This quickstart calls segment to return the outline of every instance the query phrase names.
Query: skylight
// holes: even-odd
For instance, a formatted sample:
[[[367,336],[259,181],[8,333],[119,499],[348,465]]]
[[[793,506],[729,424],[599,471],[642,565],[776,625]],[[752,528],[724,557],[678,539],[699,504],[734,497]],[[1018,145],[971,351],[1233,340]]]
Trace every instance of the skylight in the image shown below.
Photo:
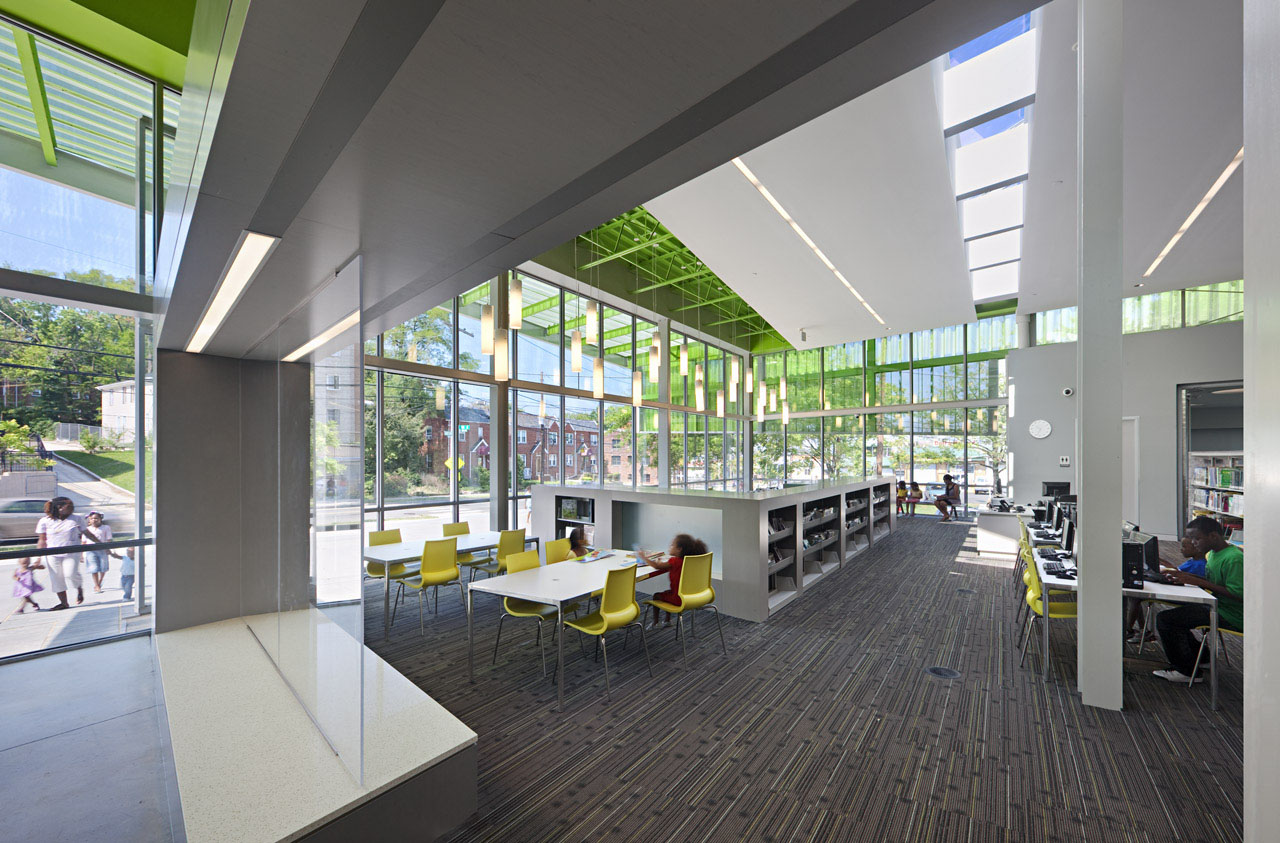
[[[974,303],[1017,296],[1019,285],[1025,182],[1030,173],[1030,128],[1035,98],[1038,40],[1031,14],[1020,17],[950,52],[944,59],[940,109],[943,129],[951,151],[952,175],[967,255]]]

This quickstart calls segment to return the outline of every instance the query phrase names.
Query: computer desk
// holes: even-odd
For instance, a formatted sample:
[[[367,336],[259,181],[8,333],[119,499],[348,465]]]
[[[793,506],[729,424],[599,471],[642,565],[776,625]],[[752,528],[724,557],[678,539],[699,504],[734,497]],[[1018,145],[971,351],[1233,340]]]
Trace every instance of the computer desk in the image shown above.
[[[1143,588],[1121,588],[1123,596],[1173,603],[1188,603],[1205,605],[1210,608],[1210,667],[1211,707],[1217,711],[1217,680],[1216,667],[1218,640],[1218,620],[1217,599],[1213,594],[1199,587],[1171,585],[1164,583],[1144,582]],[[1046,562],[1053,561],[1042,556],[1041,548],[1036,548],[1034,553],[1038,574],[1043,585],[1042,601],[1049,602],[1049,589],[1074,591],[1078,590],[1077,579],[1047,574],[1044,567]],[[1042,619],[1042,662],[1044,666],[1044,682],[1049,680],[1049,631],[1050,623],[1048,608],[1046,604]]]

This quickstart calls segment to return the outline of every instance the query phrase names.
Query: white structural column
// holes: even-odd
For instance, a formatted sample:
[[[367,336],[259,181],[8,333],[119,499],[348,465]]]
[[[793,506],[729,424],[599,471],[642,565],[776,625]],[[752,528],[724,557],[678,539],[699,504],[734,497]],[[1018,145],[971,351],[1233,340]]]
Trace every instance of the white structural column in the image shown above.
[[[670,401],[672,379],[679,376],[678,370],[673,374],[670,362],[672,357],[671,340],[671,319],[663,317],[657,319],[659,333],[662,338],[663,350],[666,357],[660,369],[659,380],[658,402],[665,403]],[[670,411],[664,408],[658,410],[658,488],[670,488]],[[636,422],[638,427],[641,420],[638,416]],[[637,351],[639,347],[639,340],[637,336]]]
[[[510,525],[510,476],[509,471],[510,449],[510,390],[508,382],[494,384],[490,390],[490,498],[490,512],[491,528],[495,530],[507,530]],[[510,272],[502,272],[491,284],[490,298],[493,306],[495,328],[508,326],[508,297]],[[508,355],[518,340],[512,335],[508,342]]]
[[[1115,710],[1122,708],[1122,626],[1120,522],[1121,488],[1116,472],[1121,448],[1122,347],[1121,343],[1122,227],[1122,0],[1079,0],[1078,103],[1078,217],[1077,465],[1079,580],[1078,611],[1078,682],[1084,704]]]
[[[1280,170],[1280,2],[1274,0],[1244,0],[1244,289],[1244,430],[1245,484],[1252,501],[1267,501],[1280,491],[1280,369],[1275,364],[1275,351],[1280,345]],[[1246,843],[1274,841],[1280,828],[1280,801],[1276,797],[1276,784],[1280,777],[1280,616],[1269,597],[1280,594],[1280,571],[1274,563],[1280,548],[1280,521],[1268,517],[1251,520],[1245,557],[1244,752],[1244,818]]]

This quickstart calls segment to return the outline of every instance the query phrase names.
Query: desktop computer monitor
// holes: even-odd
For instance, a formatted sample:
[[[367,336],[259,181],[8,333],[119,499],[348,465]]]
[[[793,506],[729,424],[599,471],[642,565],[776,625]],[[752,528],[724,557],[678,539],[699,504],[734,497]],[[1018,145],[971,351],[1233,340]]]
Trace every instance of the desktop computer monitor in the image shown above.
[[[1122,540],[1129,540],[1134,532],[1139,532],[1140,527],[1136,524],[1127,520],[1122,522]]]
[[[1056,504],[1053,507],[1053,518],[1051,524],[1051,531],[1057,532],[1062,530],[1065,518],[1065,511],[1063,507]]]
[[[1067,520],[1064,526],[1062,536],[1062,542],[1061,546],[1064,551],[1069,552],[1074,552],[1075,538],[1075,525],[1073,521]]]
[[[1044,481],[1042,484],[1042,497],[1056,499],[1062,495],[1066,495],[1070,493],[1070,483],[1063,481]]]
[[[1154,574],[1161,574],[1160,568],[1158,544],[1158,540],[1156,536],[1135,531],[1130,535],[1130,541],[1141,544],[1144,564],[1148,571]]]

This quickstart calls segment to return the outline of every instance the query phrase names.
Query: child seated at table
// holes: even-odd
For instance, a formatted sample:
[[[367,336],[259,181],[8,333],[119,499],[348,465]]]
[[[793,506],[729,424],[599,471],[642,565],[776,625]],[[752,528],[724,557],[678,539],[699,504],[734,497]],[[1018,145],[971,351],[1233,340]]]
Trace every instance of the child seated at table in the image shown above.
[[[577,559],[587,554],[590,550],[585,538],[585,529],[580,526],[575,528],[571,531],[569,536],[570,544],[570,558]]]
[[[658,570],[667,572],[669,580],[669,589],[658,594],[654,595],[654,599],[673,605],[682,605],[678,590],[683,561],[686,556],[706,554],[708,550],[704,542],[682,532],[673,538],[665,560],[659,558],[660,554],[642,551],[637,551],[637,556],[650,566]],[[658,626],[659,609],[655,606],[653,610],[653,618],[649,628]],[[669,627],[671,622],[671,613],[664,613],[666,616],[664,626]]]

